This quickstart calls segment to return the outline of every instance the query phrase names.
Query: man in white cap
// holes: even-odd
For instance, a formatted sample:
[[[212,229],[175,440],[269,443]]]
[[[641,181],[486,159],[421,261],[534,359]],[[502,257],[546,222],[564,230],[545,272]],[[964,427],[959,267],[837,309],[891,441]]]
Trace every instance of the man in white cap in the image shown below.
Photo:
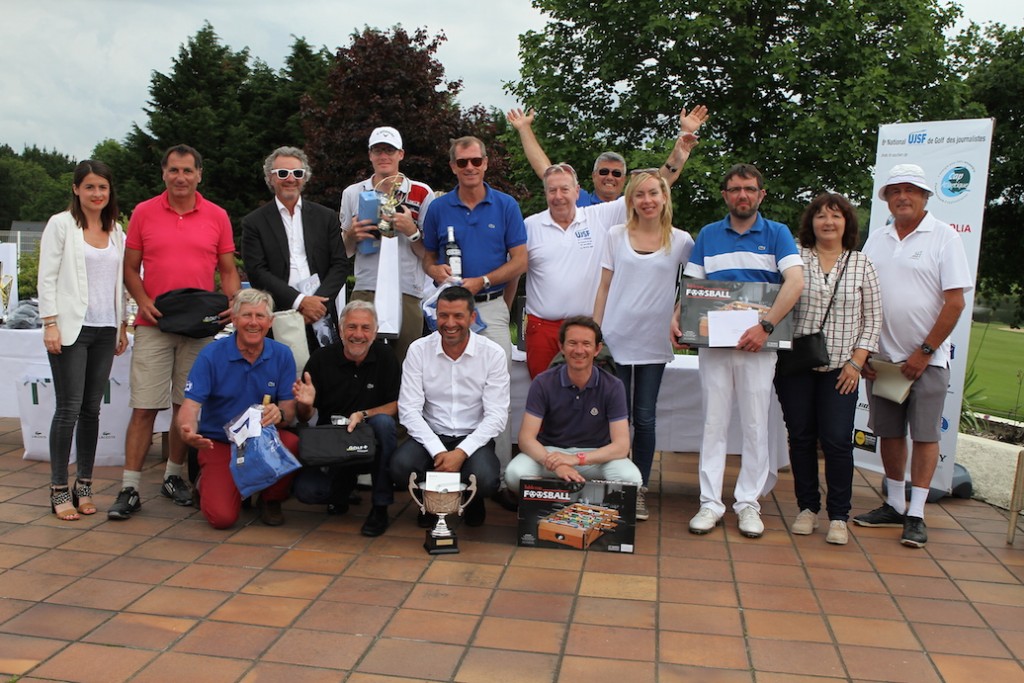
[[[919,549],[928,542],[923,509],[939,457],[940,420],[949,382],[950,336],[965,305],[964,294],[972,289],[973,281],[961,240],[953,227],[936,219],[925,207],[932,190],[921,167],[911,164],[894,165],[877,196],[888,203],[893,221],[871,232],[863,250],[872,261],[878,274],[883,308],[883,320],[878,355],[902,365],[902,374],[913,382],[909,397],[901,404],[873,396],[869,384],[870,426],[879,440],[887,487],[887,501],[881,507],[853,518],[857,525],[872,527],[902,527],[901,544]],[[912,490],[909,507],[906,502],[904,479],[908,454],[906,440],[908,424],[913,445],[910,470]],[[869,383],[876,375],[868,364],[862,372]]]
[[[371,134],[369,140],[369,158],[373,167],[373,175],[367,180],[351,185],[343,192],[340,215],[341,226],[347,254],[351,257],[355,253],[355,285],[350,299],[374,302],[377,289],[380,256],[379,251],[357,250],[358,242],[380,238],[373,220],[357,220],[360,192],[375,190],[386,195],[391,192],[405,154],[400,133],[393,127],[377,127]],[[434,196],[432,189],[426,184],[403,177],[395,195],[401,199],[396,215],[391,219],[398,242],[400,271],[392,276],[398,277],[402,298],[402,322],[394,352],[400,363],[404,360],[409,345],[422,334],[423,318],[420,303],[423,285],[422,257],[424,252],[422,242],[422,221]]]

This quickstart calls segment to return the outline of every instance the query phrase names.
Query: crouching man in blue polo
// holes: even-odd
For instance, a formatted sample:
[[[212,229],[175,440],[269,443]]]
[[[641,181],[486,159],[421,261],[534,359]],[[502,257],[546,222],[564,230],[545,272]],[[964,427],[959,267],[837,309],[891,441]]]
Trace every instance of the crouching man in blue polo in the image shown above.
[[[635,483],[639,487],[642,482],[641,473],[628,457],[630,438],[624,385],[618,378],[595,366],[595,359],[602,347],[602,335],[599,325],[590,317],[576,316],[565,319],[559,330],[559,343],[566,363],[548,369],[537,376],[530,387],[518,440],[521,451],[509,464],[505,477],[508,488],[519,495],[521,478],[534,476],[557,477],[567,481],[582,482],[595,479]]]

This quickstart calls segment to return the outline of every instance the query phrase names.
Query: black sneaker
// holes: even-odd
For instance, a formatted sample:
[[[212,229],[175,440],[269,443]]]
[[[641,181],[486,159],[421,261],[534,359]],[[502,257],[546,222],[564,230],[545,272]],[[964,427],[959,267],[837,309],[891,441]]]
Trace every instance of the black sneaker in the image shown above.
[[[888,527],[895,528],[904,527],[904,515],[899,513],[891,506],[885,502],[883,505],[869,512],[858,515],[853,518],[854,523],[860,526],[869,527]]]
[[[193,506],[193,498],[191,489],[181,477],[176,475],[171,475],[165,479],[161,488],[161,492],[163,496],[169,498],[178,506]]]
[[[911,516],[907,515],[903,527],[903,531],[900,541],[903,545],[914,548],[923,548],[927,542],[927,529],[925,524],[923,518]]]
[[[138,492],[132,487],[125,487],[119,493],[116,498],[115,502],[108,511],[108,519],[115,520],[125,520],[129,519],[131,514],[141,508],[141,501]]]
[[[361,528],[361,534],[368,537],[376,537],[382,535],[387,529],[389,525],[388,507],[383,505],[374,505]]]

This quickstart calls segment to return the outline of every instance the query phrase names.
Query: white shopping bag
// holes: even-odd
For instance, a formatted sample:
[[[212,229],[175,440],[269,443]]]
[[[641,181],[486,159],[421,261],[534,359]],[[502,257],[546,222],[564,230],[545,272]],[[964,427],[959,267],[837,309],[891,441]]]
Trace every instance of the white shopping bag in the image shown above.
[[[49,461],[49,431],[55,408],[55,396],[52,381],[49,377],[23,376],[17,380],[17,393],[24,449],[23,459]]]

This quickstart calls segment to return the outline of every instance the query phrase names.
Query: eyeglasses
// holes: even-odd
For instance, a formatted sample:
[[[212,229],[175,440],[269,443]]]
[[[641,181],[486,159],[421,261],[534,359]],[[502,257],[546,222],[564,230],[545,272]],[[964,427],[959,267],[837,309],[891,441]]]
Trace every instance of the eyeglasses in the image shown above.
[[[472,158],[464,158],[456,159],[455,163],[458,168],[465,168],[471,163],[475,167],[480,167],[484,161],[484,157],[474,157]]]
[[[731,187],[724,190],[725,193],[731,196],[735,196],[744,193],[753,195],[761,192],[760,188],[753,186],[742,186],[740,187]]]
[[[620,178],[624,175],[623,171],[618,169],[601,168],[597,170],[597,174],[601,176],[606,176],[610,174],[616,178]]]
[[[574,180],[577,180],[577,175],[573,167],[567,163],[562,162],[562,163],[553,164],[546,169],[543,175],[544,179],[555,173],[565,173],[571,175]]]
[[[379,144],[370,148],[370,153],[378,155],[395,155],[399,150],[395,147],[389,144]]]
[[[296,180],[300,180],[305,176],[306,172],[303,168],[295,169],[281,169],[273,169],[272,172],[278,179],[284,180],[291,176],[293,176]]]

